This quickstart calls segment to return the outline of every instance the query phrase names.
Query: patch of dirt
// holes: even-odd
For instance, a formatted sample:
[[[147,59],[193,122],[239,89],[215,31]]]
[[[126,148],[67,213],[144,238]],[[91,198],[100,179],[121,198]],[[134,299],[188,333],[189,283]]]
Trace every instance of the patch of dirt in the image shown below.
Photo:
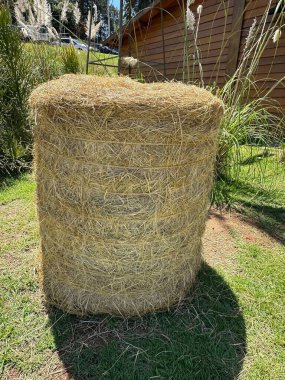
[[[226,265],[228,266],[234,255],[236,251],[236,247],[234,242],[233,235],[232,226],[229,225],[230,218],[230,214],[220,214],[219,212],[211,211],[208,218],[206,225],[206,229],[203,238],[203,256],[207,263],[211,266],[216,266],[214,265],[222,266]]]
[[[6,378],[6,380],[18,380],[22,379],[20,372],[15,368],[11,367],[8,370]]]
[[[212,266],[227,266],[227,270],[232,266],[234,271],[234,261],[237,250],[237,241],[240,240],[260,245],[266,248],[272,248],[277,242],[267,234],[243,219],[242,214],[226,212],[222,214],[218,211],[214,209],[211,209],[206,225],[206,228],[203,239],[203,256],[207,263]]]
[[[13,256],[10,252],[3,254],[3,256],[4,262],[10,265],[15,265],[19,260]],[[5,270],[3,269],[5,268],[1,269],[0,267],[0,272]]]

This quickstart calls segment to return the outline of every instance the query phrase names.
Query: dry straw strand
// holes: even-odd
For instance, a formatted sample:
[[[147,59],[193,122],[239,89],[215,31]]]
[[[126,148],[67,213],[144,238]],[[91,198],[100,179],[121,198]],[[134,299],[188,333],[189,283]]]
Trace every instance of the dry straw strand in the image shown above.
[[[36,120],[34,149],[37,185],[37,196],[41,241],[41,278],[47,301],[69,312],[82,315],[89,314],[107,313],[131,316],[168,308],[185,297],[195,279],[201,260],[201,238],[204,230],[214,165],[220,121],[223,113],[222,102],[205,90],[179,83],[161,83],[143,84],[124,77],[113,78],[78,75],[66,75],[58,79],[42,85],[32,92],[30,101]]]

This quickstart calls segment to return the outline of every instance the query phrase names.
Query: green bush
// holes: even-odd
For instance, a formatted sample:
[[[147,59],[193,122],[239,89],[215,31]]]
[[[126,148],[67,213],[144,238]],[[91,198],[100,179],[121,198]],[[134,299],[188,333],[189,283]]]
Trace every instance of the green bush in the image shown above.
[[[34,84],[34,78],[31,59],[25,50],[21,41],[20,36],[16,28],[12,27],[9,11],[4,6],[0,6],[0,168],[1,172],[18,170],[25,166],[25,163],[30,156],[31,130],[27,101]]]

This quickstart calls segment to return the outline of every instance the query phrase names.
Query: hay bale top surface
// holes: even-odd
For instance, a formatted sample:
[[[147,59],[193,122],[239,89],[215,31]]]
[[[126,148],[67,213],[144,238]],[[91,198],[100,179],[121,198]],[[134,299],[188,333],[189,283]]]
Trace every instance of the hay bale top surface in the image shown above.
[[[163,110],[169,112],[180,110],[188,111],[201,110],[201,108],[210,108],[222,111],[223,106],[221,101],[206,90],[197,87],[175,82],[161,83],[140,83],[127,77],[105,77],[81,75],[68,74],[56,79],[41,85],[33,91],[29,101],[33,109],[43,109],[51,112],[60,109],[74,107],[78,110],[80,108],[93,112],[108,105],[115,109],[123,107],[129,109],[134,108],[137,112],[149,110],[163,112]]]

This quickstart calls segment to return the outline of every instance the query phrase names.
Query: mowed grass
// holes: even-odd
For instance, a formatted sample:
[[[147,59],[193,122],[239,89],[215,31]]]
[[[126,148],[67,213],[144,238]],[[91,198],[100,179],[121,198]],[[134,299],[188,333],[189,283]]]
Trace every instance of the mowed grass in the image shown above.
[[[230,231],[238,252],[231,258],[230,264],[211,267],[205,263],[200,272],[197,284],[184,302],[171,310],[139,318],[124,319],[107,316],[88,318],[80,318],[66,314],[56,309],[45,310],[41,293],[37,284],[37,261],[38,237],[34,197],[35,185],[32,175],[26,175],[18,179],[8,181],[2,188],[0,194],[0,221],[1,227],[0,274],[1,298],[0,302],[1,346],[0,377],[4,379],[74,379],[143,380],[147,379],[208,380],[217,379],[280,380],[285,378],[284,330],[284,279],[285,249],[277,235],[270,246],[246,241],[235,231]],[[281,230],[281,208],[284,216],[284,200],[282,190],[284,186],[284,164],[280,164],[280,171],[273,182],[274,167],[280,159],[275,155],[266,158],[269,169],[263,181],[259,179],[248,181],[248,170],[258,170],[259,165],[266,165],[263,159],[242,165],[241,182],[232,188],[232,197],[238,209],[247,210],[245,217],[254,219],[256,213],[270,224],[273,215],[276,226]],[[264,207],[266,211],[258,210],[248,204]],[[267,230],[273,237],[275,228]],[[272,213],[268,214],[266,207],[272,207]],[[245,160],[249,157],[245,151]]]

